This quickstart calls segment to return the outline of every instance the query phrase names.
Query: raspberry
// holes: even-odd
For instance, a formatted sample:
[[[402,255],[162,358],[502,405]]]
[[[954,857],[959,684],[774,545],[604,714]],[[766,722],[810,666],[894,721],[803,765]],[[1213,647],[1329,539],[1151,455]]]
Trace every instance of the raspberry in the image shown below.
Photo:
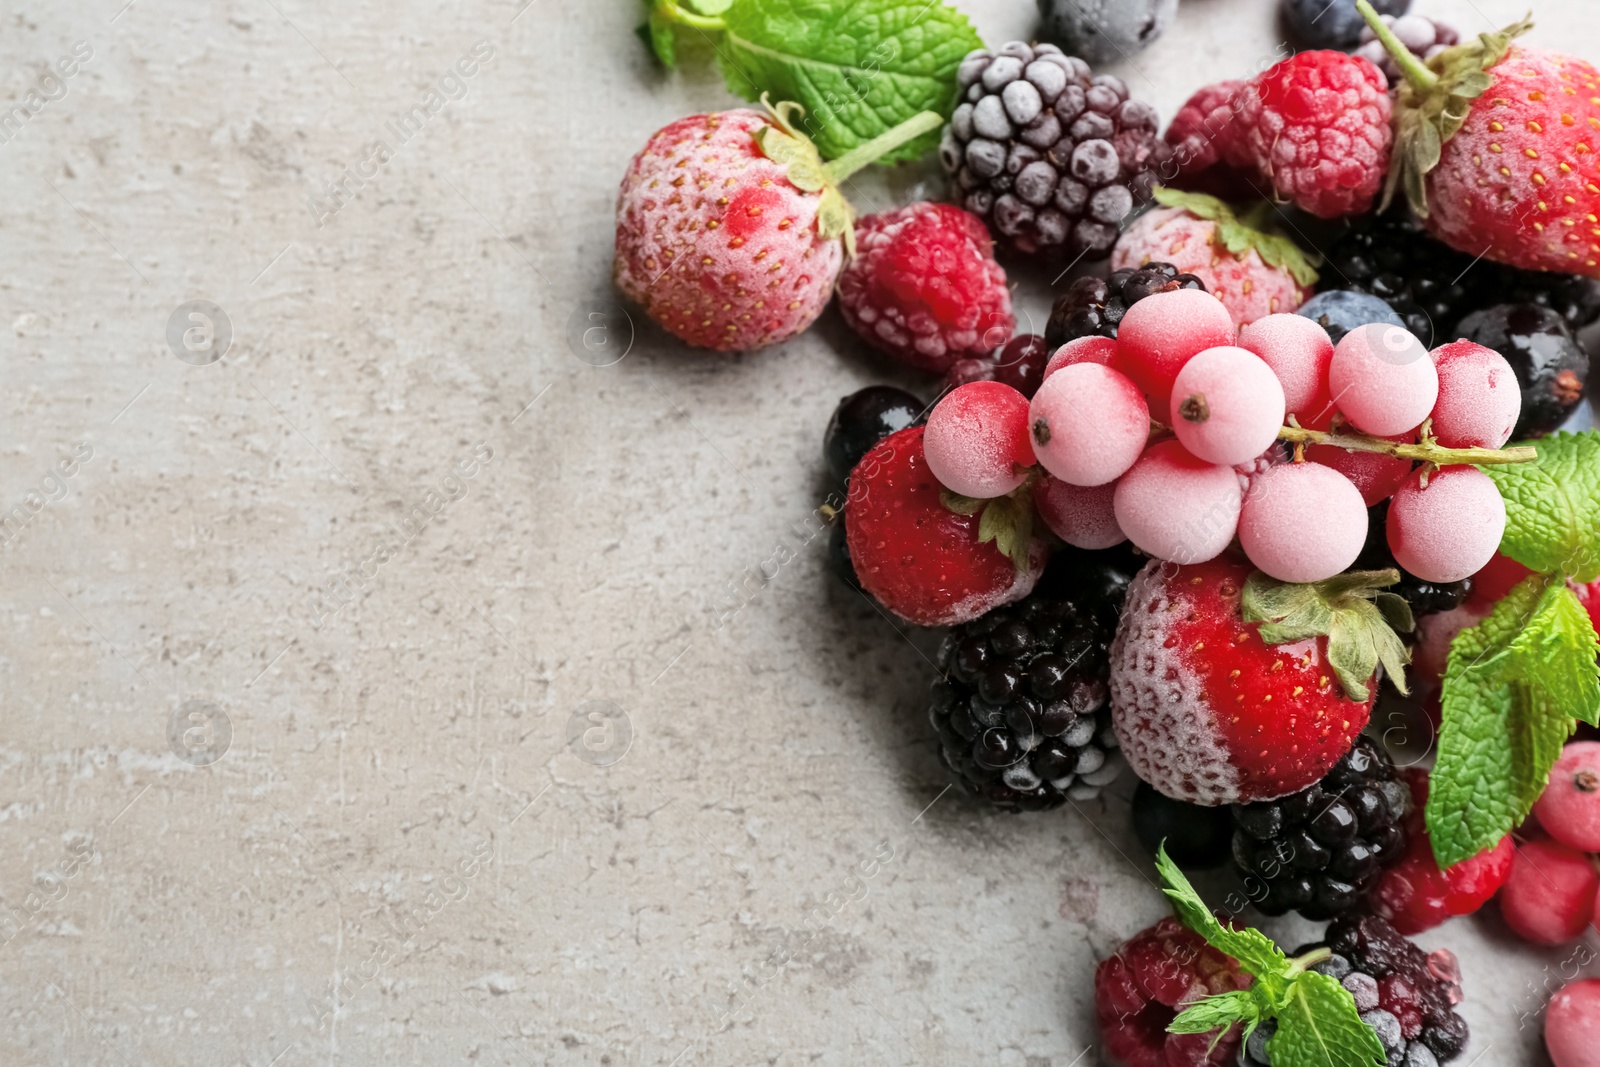
[[[1181,289],[1156,293],[1128,307],[1118,331],[1118,354],[1129,376],[1146,392],[1153,412],[1164,413],[1170,410],[1172,384],[1185,363],[1196,354],[1208,348],[1232,345],[1237,334],[1230,314],[1215,297],[1201,290]]]
[[[1579,937],[1592,921],[1600,877],[1590,856],[1555,840],[1532,840],[1518,846],[1510,875],[1499,895],[1500,909],[1509,927],[1523,939],[1540,945],[1558,945]]]
[[[1236,1026],[1221,1036],[1208,1054],[1214,1034],[1181,1036],[1166,1034],[1166,1028],[1182,1008],[1205,996],[1247,988],[1253,979],[1239,971],[1238,962],[1205,944],[1204,940],[1169,917],[1142,931],[1096,967],[1094,983],[1095,1009],[1105,1054],[1124,1067],[1222,1067],[1235,1061],[1240,1045],[1240,1030]]]
[[[1191,96],[1173,117],[1164,136],[1174,150],[1174,161],[1182,174],[1188,175],[1224,163],[1241,166],[1250,164],[1250,157],[1237,142],[1236,109],[1244,94],[1249,91],[1244,81],[1228,80],[1204,87]]]
[[[1460,340],[1437,348],[1431,354],[1439,375],[1439,395],[1432,413],[1432,430],[1439,444],[1451,448],[1477,447],[1498,448],[1509,440],[1519,417],[1522,398],[1517,378],[1508,362],[1495,351],[1470,341]]]
[[[1411,475],[1391,499],[1386,529],[1389,546],[1401,568],[1424,581],[1443,583],[1458,581],[1475,573],[1491,560],[1498,548],[1506,525],[1506,506],[1492,478],[1471,466],[1450,466],[1435,471],[1423,488],[1420,472]]]
[[[1252,160],[1262,180],[1271,182],[1276,195],[1323,219],[1362,214],[1370,208],[1387,172],[1392,135],[1390,128],[1390,103],[1385,76],[1368,60],[1331,50],[1302,52],[1276,64],[1257,78],[1238,103],[1239,141]]]
[[[957,207],[945,204],[917,203],[896,210],[861,218],[856,225],[856,255],[839,274],[839,308],[847,324],[872,346],[917,369],[942,374],[958,359],[981,356],[1008,341],[1015,324],[1004,271],[992,256],[992,242],[980,219]]]
[[[1126,268],[1114,271],[1106,278],[1089,275],[1074,280],[1063,294],[1053,302],[1044,336],[1051,345],[1060,345],[1087,336],[1116,338],[1123,318],[1130,307],[1148,296],[1177,289],[1205,290],[1204,283],[1194,275],[1182,273],[1172,264],[1153,262],[1136,269]]]
[[[1118,225],[1136,204],[1148,199],[1156,168],[1170,157],[1170,148],[1157,137],[1158,115],[1149,105],[1130,99],[1126,84],[1111,75],[1096,76],[1082,59],[1066,56],[1054,45],[1010,42],[995,52],[980,50],[969,54],[958,67],[957,84],[962,95],[941,142],[940,155],[945,169],[954,177],[957,201],[985,220],[1003,241],[1022,254],[1056,257],[1108,253],[1116,238]]]
[[[1368,530],[1368,513],[1359,490],[1342,474],[1316,463],[1291,463],[1273,467],[1253,480],[1241,510],[1238,532],[1243,549],[1251,562],[1271,577],[1288,582],[1320,582],[1349,569],[1364,548]]]
[[[998,382],[976,382],[964,385],[944,396],[929,416],[923,443],[929,469],[944,486],[961,495],[982,499],[1002,496],[1021,485],[1028,469],[1036,462],[1029,434],[1029,403],[1017,390]]]
[[[1241,330],[1238,345],[1258,355],[1273,371],[1283,388],[1286,411],[1296,415],[1301,427],[1325,429],[1331,421],[1333,405],[1326,378],[1334,347],[1325,330],[1315,322],[1298,314],[1279,313],[1259,318]]]
[[[1136,386],[1125,375],[1102,365],[1086,362],[1060,369],[1042,385],[1032,401],[1028,417],[1034,451],[1040,464],[1054,476],[1074,485],[1099,486],[1118,479],[1140,458],[1149,436],[1150,411]]]
[[[1428,351],[1416,337],[1402,328],[1372,323],[1348,332],[1336,345],[1329,367],[1329,383],[1335,404],[1355,427],[1369,434],[1384,436],[1399,434],[1416,429],[1431,412],[1438,397],[1438,371]]]
[[[1168,414],[1176,436],[1194,456],[1223,466],[1248,463],[1271,447],[1284,423],[1285,407],[1283,388],[1269,366],[1247,349],[1226,345],[1203,350],[1187,361],[1174,379],[1172,398]]]
[[[1570,742],[1550,772],[1549,784],[1533,809],[1542,828],[1560,842],[1584,851],[1600,853],[1600,742]]]
[[[1547,1008],[1545,1023],[1545,1043],[1555,1067],[1597,1067],[1600,1063],[1600,979],[1592,978],[1570,983],[1557,993]]]
[[[1043,543],[1035,539],[1026,546],[1025,566],[1018,567],[992,542],[979,541],[980,515],[956,515],[941,504],[939,484],[927,466],[923,444],[924,426],[913,426],[894,433],[868,452],[852,473],[844,515],[848,552],[862,588],[895,614],[920,626],[952,625],[972,620],[992,608],[1027,596],[1042,569],[1047,551]]]
[[[1234,539],[1242,504],[1242,493],[1238,477],[1231,467],[1207,463],[1193,456],[1176,440],[1169,439],[1150,446],[1119,481],[1114,497],[1114,511],[1119,526],[1139,549],[1157,558],[1182,564],[1201,563],[1218,557]]]

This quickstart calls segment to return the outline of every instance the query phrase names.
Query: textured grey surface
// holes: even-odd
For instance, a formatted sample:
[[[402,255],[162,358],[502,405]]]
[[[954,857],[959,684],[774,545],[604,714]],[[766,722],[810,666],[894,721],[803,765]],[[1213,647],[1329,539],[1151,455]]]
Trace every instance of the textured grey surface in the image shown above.
[[[0,151],[0,359],[0,505],[42,504],[0,554],[0,1064],[1000,1064],[1015,1067],[1095,1062],[1088,986],[1094,959],[1165,911],[1127,832],[1127,781],[1106,801],[1035,818],[996,817],[949,795],[927,749],[928,635],[904,637],[830,580],[806,522],[822,495],[818,438],[838,396],[893,374],[862,353],[834,317],[784,348],[728,360],[685,351],[642,322],[626,359],[603,369],[577,360],[566,338],[589,300],[608,301],[612,195],[629,156],[665,121],[733,103],[710,74],[658,75],[633,36],[631,2],[315,5],[289,0],[102,0],[4,8],[0,105],[13,107],[81,40],[94,54]],[[1173,29],[1120,73],[1166,117],[1199,82],[1255,68],[1279,43],[1266,2],[1185,0]],[[1534,1062],[1528,981],[1572,954],[1523,949],[1487,917],[1427,935],[1462,952],[1479,1064]],[[192,298],[220,304],[234,331],[224,360],[199,368],[175,359],[164,338],[172,311]],[[370,145],[482,40],[494,52],[416,135],[378,163]],[[622,759],[599,767],[568,747],[569,717],[588,700],[618,704],[633,733]],[[170,719],[188,701],[220,707],[233,735],[222,760],[196,768],[168,746]],[[1534,41],[1600,53],[1600,8],[1548,0]],[[1034,4],[963,1],[991,42],[1031,32]],[[1430,4],[1469,31],[1521,15],[1521,0]],[[926,173],[864,176],[850,192],[864,211],[912,193]],[[335,214],[324,185],[350,166],[372,175]],[[1023,310],[1041,325],[1048,277],[1020,276]],[[432,501],[440,510],[410,535],[395,529]],[[343,982],[336,1015],[311,1006]],[[768,582],[746,576],[792,553]],[[730,616],[730,583],[749,599]]]

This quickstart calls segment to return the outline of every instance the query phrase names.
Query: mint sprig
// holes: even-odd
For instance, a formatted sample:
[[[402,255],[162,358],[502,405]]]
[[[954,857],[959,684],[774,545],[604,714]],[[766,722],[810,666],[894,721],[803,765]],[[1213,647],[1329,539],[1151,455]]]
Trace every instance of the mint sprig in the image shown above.
[[[1570,580],[1585,583],[1600,577],[1600,433],[1558,434],[1538,441],[1536,462],[1480,468],[1495,481],[1505,502],[1508,522],[1499,550],[1535,572],[1499,601],[1483,621],[1457,635],[1452,644],[1442,691],[1442,722],[1425,817],[1436,862],[1443,869],[1492,847],[1524,820],[1547,783],[1550,770],[1578,720],[1600,723],[1600,646],[1590,617],[1566,583]]]
[[[1237,959],[1241,968],[1256,979],[1249,988],[1204,998],[1187,1007],[1167,1028],[1172,1033],[1208,1033],[1242,1025],[1245,1040],[1263,1021],[1276,1020],[1278,1026],[1266,1046],[1274,1067],[1384,1067],[1385,1051],[1374,1030],[1361,1020],[1352,994],[1331,977],[1307,969],[1328,956],[1326,949],[1290,960],[1265,934],[1250,928],[1231,929],[1218,921],[1180,870],[1167,855],[1163,844],[1158,853],[1156,864],[1164,889],[1181,921],[1214,948]]]
[[[965,16],[941,0],[650,0],[645,36],[665,66],[676,61],[675,32],[710,41],[730,91],[754,101],[764,94],[805,106],[804,131],[828,160],[840,157],[925,110],[948,118],[956,103],[955,73],[963,56],[984,45]],[[882,162],[909,161],[925,155],[938,143],[936,130],[884,156]]]

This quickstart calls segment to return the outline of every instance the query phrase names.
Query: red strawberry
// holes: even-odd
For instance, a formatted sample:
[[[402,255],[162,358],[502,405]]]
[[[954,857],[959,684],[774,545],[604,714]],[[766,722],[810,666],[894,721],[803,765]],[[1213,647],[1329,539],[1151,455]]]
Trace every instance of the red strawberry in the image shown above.
[[[846,535],[850,558],[862,587],[889,610],[915,624],[927,626],[954,625],[972,620],[991,609],[1027,596],[1041,574],[1047,553],[1044,542],[1033,537],[1028,525],[1033,513],[1025,485],[1016,495],[983,502],[1012,512],[1003,535],[988,542],[980,538],[980,514],[959,514],[943,504],[941,487],[929,469],[923,451],[924,426],[916,425],[892,434],[867,453],[852,473],[845,511]]]
[[[848,173],[937,124],[938,116],[926,112],[890,132],[906,135],[892,143],[873,143],[830,164],[823,164],[813,144],[790,123],[797,105],[779,104],[768,113],[747,109],[690,116],[660,129],[630,164],[618,195],[614,274],[615,285],[669,331],[689,343],[724,351],[751,349],[784,341],[806,328],[824,309],[853,236],[851,211],[836,186]]]
[[[1526,20],[1442,52],[1423,64],[1369,10],[1362,11],[1407,80],[1396,103],[1397,143],[1385,201],[1400,187],[1431,233],[1460,251],[1530,270],[1557,271],[1600,277],[1600,231],[1593,220],[1600,212],[1600,181],[1595,162],[1600,143],[1600,73],[1588,63],[1561,53],[1511,43],[1533,26]]]
[[[1380,658],[1390,676],[1400,682],[1403,647],[1384,619],[1390,613],[1406,614],[1398,598],[1377,588],[1399,579],[1394,571],[1346,574],[1317,585],[1286,586],[1252,574],[1250,565],[1225,555],[1204,564],[1184,566],[1154,561],[1130,585],[1119,630],[1112,648],[1111,687],[1114,727],[1125,754],[1138,776],[1169,797],[1208,806],[1275,799],[1317,783],[1349,749],[1368,721],[1372,705],[1372,677]],[[1326,630],[1339,626],[1351,639],[1331,652]],[[1297,620],[1320,614],[1322,626],[1293,625]]]

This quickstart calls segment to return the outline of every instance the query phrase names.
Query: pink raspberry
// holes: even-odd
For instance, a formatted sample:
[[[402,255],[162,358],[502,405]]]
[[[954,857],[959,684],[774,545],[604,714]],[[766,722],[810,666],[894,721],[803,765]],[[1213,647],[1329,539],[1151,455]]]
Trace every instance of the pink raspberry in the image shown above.
[[[1241,1031],[1237,1026],[1223,1035],[1170,1035],[1165,1029],[1181,1010],[1204,996],[1247,988],[1253,979],[1239,970],[1238,962],[1216,950],[1172,918],[1165,918],[1135,936],[1096,968],[1093,997],[1104,1050],[1110,1062],[1130,1067],[1221,1067],[1237,1060]]]
[[[1201,171],[1221,163],[1247,165],[1253,162],[1247,151],[1238,141],[1237,108],[1250,89],[1245,81],[1227,80],[1200,88],[1175,114],[1163,138],[1174,147],[1174,160],[1183,174]]]
[[[1238,102],[1238,144],[1247,152],[1260,176],[1271,184],[1276,195],[1319,217],[1331,218],[1366,213],[1381,187],[1388,167],[1392,137],[1387,79],[1369,59],[1329,50],[1305,51],[1279,62],[1259,76]]]
[[[982,221],[957,206],[924,202],[858,220],[856,228],[857,253],[839,277],[839,307],[847,323],[872,346],[918,369],[943,374],[959,359],[982,357],[1011,338],[1015,323],[1004,271],[992,256],[992,241]]]

